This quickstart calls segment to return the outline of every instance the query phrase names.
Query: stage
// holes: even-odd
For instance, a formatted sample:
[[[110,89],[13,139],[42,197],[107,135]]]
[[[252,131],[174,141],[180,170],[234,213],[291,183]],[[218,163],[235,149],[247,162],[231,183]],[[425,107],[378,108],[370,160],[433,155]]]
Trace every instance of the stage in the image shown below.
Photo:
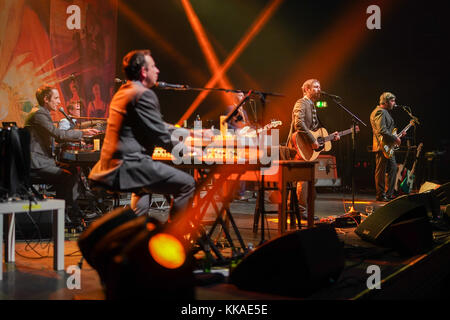
[[[303,298],[243,290],[227,282],[228,266],[212,266],[212,273],[220,273],[226,276],[221,281],[215,282],[201,275],[201,270],[196,270],[197,278],[204,282],[195,288],[196,300],[296,300],[300,299],[313,300],[358,300],[435,299],[443,299],[448,297],[450,266],[450,237],[447,231],[434,231],[434,241],[432,249],[423,253],[407,257],[400,256],[395,250],[379,247],[360,239],[354,232],[354,227],[335,228],[338,237],[344,248],[345,261],[344,269],[335,283]],[[28,242],[18,240],[16,244],[16,262],[4,265],[3,279],[0,283],[0,299],[5,300],[105,300],[98,274],[85,261],[81,263],[80,282],[73,281],[73,266],[80,265],[81,255],[76,241],[78,235],[66,233],[64,249],[66,271],[53,271],[53,243],[48,240]],[[260,228],[256,234],[253,231],[255,200],[251,192],[247,191],[249,199],[244,201],[236,200],[230,204],[230,210],[245,244],[252,244],[257,251],[261,239]],[[352,203],[351,194],[318,192],[315,200],[317,217],[316,224],[325,224],[334,217],[344,214]],[[355,210],[365,213],[367,206],[373,206],[375,211],[386,203],[374,201],[374,197],[370,195],[355,195]],[[276,237],[278,230],[276,214],[267,215],[267,222],[264,240],[268,241]],[[368,279],[371,275],[368,266],[378,265],[380,272],[380,289],[368,289]],[[224,256],[230,255],[230,247],[219,232],[214,239],[219,245]],[[268,209],[276,209],[276,204],[271,203],[269,194],[265,201]],[[153,211],[161,216],[165,214],[165,209],[158,209]],[[292,274],[291,277],[302,277],[302,274]],[[233,241],[237,237],[232,233]]]

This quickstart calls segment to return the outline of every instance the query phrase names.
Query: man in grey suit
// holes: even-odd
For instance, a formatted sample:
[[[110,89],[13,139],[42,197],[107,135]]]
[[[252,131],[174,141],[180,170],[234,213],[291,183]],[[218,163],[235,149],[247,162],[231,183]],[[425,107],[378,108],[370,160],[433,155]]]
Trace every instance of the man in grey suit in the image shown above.
[[[321,125],[317,115],[315,104],[318,99],[320,98],[321,90],[320,82],[316,79],[309,79],[302,84],[303,97],[296,102],[293,109],[291,126],[287,141],[287,146],[293,147],[292,136],[294,132],[298,132],[303,135],[311,145],[313,149],[317,149],[321,146],[310,132],[319,129]],[[307,183],[303,181],[297,183],[297,195],[299,202],[300,213],[306,216],[307,192]],[[335,141],[340,139],[338,132],[337,131],[332,134]],[[297,156],[301,156],[298,153]]]
[[[397,169],[397,165],[395,155],[389,158],[385,157],[382,151],[381,141],[389,145],[400,145],[401,143],[400,137],[395,136],[392,132],[393,132],[395,125],[394,121],[389,111],[393,109],[396,103],[396,99],[395,95],[389,92],[384,92],[380,97],[379,104],[372,112],[370,116],[370,120],[373,132],[373,146],[372,151],[376,153],[375,181],[376,191],[376,201],[389,201],[393,199],[393,194]]]
[[[123,59],[123,69],[128,81],[120,87],[111,101],[106,133],[101,152],[100,159],[93,168],[89,176],[92,181],[111,190],[133,192],[131,206],[138,215],[147,213],[150,206],[150,193],[173,195],[173,200],[170,212],[171,217],[187,208],[195,189],[195,180],[188,174],[162,162],[152,160],[151,156],[155,147],[160,146],[170,153],[179,140],[172,141],[169,131],[170,126],[163,121],[157,96],[151,88],[156,84],[159,72],[149,50],[130,51]]]
[[[54,142],[79,142],[84,135],[92,135],[98,132],[97,130],[88,129],[84,130],[60,130],[53,125],[50,111],[56,111],[58,107],[61,103],[58,90],[48,85],[44,85],[37,90],[36,95],[38,106],[32,109],[25,122],[25,126],[30,133],[30,147],[31,155],[30,172],[31,182],[35,184],[50,184],[55,186],[56,190],[56,198],[63,198],[66,202],[66,222],[73,222],[76,226],[82,220],[76,200],[78,196],[78,190],[77,177],[71,169],[55,162],[54,155]]]

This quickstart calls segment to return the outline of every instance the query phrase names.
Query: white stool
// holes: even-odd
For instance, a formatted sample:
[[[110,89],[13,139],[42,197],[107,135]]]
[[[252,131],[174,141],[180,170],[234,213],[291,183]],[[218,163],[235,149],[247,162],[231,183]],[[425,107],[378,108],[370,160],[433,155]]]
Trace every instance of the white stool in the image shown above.
[[[31,212],[48,211],[52,211],[53,217],[53,224],[52,228],[53,232],[54,252],[54,270],[64,270],[64,223],[65,201],[58,199],[49,199],[42,201],[38,201],[37,205],[34,201],[31,205]],[[3,256],[3,215],[8,215],[8,234],[5,249],[5,263],[15,262],[15,214],[30,212],[30,201],[12,201],[10,202],[0,203],[0,252]],[[0,280],[3,280],[3,263],[0,263]]]

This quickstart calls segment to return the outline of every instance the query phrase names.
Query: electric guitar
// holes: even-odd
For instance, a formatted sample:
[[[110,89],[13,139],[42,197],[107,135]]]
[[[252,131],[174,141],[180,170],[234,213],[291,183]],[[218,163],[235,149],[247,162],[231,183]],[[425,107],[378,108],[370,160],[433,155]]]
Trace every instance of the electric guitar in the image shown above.
[[[420,143],[417,149],[416,157],[413,165],[411,171],[408,170],[405,178],[401,184],[400,185],[401,190],[405,193],[408,194],[412,190],[415,177],[415,174],[414,174],[419,155],[423,146],[423,143]]]
[[[394,190],[397,193],[401,191],[399,187],[400,185],[403,181],[406,176],[407,172],[406,164],[410,153],[411,148],[410,144],[410,140],[407,140],[407,150],[403,163],[399,164],[397,169],[397,173],[395,181]]]
[[[238,131],[238,135],[248,136],[250,137],[254,137],[264,131],[270,130],[271,129],[282,125],[282,121],[276,120],[272,120],[271,122],[267,124],[262,128],[255,130],[252,127],[248,126],[247,126],[243,128]]]
[[[383,141],[383,137],[381,135],[381,138],[379,142],[382,147],[382,151],[384,156],[389,159],[390,158],[391,158],[394,153],[395,150],[398,150],[398,145],[394,144],[387,144]],[[398,138],[402,136],[408,131],[411,126],[415,125],[415,121],[411,120],[409,124],[399,133],[397,135],[397,127],[393,130],[392,134]]]
[[[320,128],[314,131],[310,131],[319,144],[319,149],[313,149],[310,143],[305,136],[305,135],[300,132],[295,132],[292,136],[292,143],[298,154],[303,160],[308,161],[314,161],[319,155],[323,151],[327,151],[331,150],[331,141],[335,137],[332,135],[328,135],[326,128]],[[344,136],[353,132],[353,126],[352,128],[339,132],[340,137]],[[359,132],[359,126],[356,126],[356,132]]]

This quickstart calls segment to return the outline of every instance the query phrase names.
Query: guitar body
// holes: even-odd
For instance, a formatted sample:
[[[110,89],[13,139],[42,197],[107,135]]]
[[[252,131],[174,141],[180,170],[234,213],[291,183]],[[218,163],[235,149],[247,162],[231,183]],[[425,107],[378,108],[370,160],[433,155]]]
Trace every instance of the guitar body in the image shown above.
[[[407,144],[408,148],[403,163],[398,165],[397,169],[397,173],[395,181],[394,190],[397,194],[398,195],[399,195],[403,194],[402,189],[401,191],[400,184],[402,183],[406,176],[408,171],[406,167],[406,165],[409,155],[411,147],[410,146],[410,142],[411,141],[407,140]]]
[[[407,174],[407,170],[408,171],[404,164],[399,164],[395,183],[394,190],[397,192],[401,191],[400,185],[404,180]]]
[[[417,152],[415,160],[411,170],[407,170],[406,176],[400,185],[400,189],[406,194],[410,193],[413,188],[413,186],[415,178],[415,170],[419,155],[423,146],[423,143],[420,143],[417,149]]]
[[[400,188],[405,194],[409,194],[412,189],[415,176],[411,171],[407,170],[407,173],[405,178],[400,185]]]
[[[309,142],[306,137],[306,135],[299,132],[295,132],[292,137],[292,141],[293,145],[297,152],[303,160],[308,161],[313,161],[317,159],[321,151],[327,151],[331,150],[332,144],[331,146],[331,141],[322,142],[324,137],[328,136],[328,131],[324,128],[320,128],[317,130],[311,132],[312,134],[319,143],[319,149],[314,150]]]
[[[390,158],[391,158],[394,153],[395,149],[396,151],[396,146],[394,143],[393,145],[385,144],[383,140],[383,137],[381,137],[380,143],[382,147],[382,151],[384,156],[389,159]],[[397,135],[397,129],[394,129],[392,133],[393,135]]]

